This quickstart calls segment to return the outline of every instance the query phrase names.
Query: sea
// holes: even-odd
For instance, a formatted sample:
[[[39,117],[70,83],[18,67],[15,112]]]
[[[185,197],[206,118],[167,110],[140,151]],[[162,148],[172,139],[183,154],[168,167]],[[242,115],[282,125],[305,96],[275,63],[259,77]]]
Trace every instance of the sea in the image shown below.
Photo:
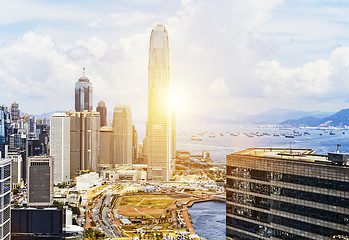
[[[288,128],[264,126],[246,125],[206,125],[198,124],[197,126],[193,126],[177,131],[177,150],[189,151],[193,154],[201,154],[203,150],[209,152],[212,160],[218,162],[226,162],[226,155],[238,151],[249,148],[260,148],[311,149],[316,150],[316,154],[326,155],[330,152],[336,152],[338,147],[339,152],[349,153],[349,129],[332,129]],[[225,203],[217,202],[206,202],[204,203],[196,203],[189,210],[196,233],[200,236],[210,240],[225,239]],[[282,135],[295,135],[294,138],[287,138]]]

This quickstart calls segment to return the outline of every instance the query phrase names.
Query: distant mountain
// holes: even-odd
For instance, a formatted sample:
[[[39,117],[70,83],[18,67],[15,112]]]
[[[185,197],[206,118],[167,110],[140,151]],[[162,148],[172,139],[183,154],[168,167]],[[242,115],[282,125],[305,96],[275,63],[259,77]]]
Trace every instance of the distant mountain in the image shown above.
[[[50,118],[53,114],[58,113],[64,113],[67,111],[51,111],[53,112],[44,113],[37,115],[34,116],[37,118],[42,118],[40,119],[46,118]]]
[[[349,109],[343,109],[333,115],[329,117],[323,118],[322,121],[321,126],[337,126],[341,127],[345,126],[349,126]]]
[[[322,121],[321,120],[320,118],[312,117],[304,117],[299,119],[293,120],[287,120],[281,123],[283,125],[294,126],[301,127],[305,127],[307,126],[312,127],[316,127],[320,125]]]
[[[297,119],[309,117],[323,116],[327,116],[331,115],[331,113],[323,112],[314,112],[314,116],[312,112],[308,112],[295,110],[285,109],[274,109],[269,111],[268,111],[255,115],[254,115],[239,119],[239,123],[243,123],[262,124],[278,124],[281,122],[291,119]]]
[[[349,126],[349,109],[344,109],[330,116],[322,118],[310,117],[305,117],[297,119],[289,120],[284,121],[279,124],[283,125],[294,126],[294,127],[303,126],[318,127],[316,126],[325,127],[331,127],[329,126],[336,127],[340,127]]]

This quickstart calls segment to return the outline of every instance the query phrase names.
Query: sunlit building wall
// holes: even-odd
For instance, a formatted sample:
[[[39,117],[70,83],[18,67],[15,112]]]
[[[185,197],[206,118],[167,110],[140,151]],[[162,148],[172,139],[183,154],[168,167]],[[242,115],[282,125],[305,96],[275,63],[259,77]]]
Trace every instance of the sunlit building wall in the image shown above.
[[[279,148],[252,148],[227,155],[226,168],[227,177],[226,210],[226,229],[227,239],[347,239],[349,228],[349,154],[340,154],[316,155],[314,150],[308,149],[295,149],[287,150]]]
[[[70,119],[68,115],[64,113],[56,113],[51,117],[50,140],[50,155],[53,156],[54,162],[54,182],[55,184],[64,182],[68,182],[70,179]]]
[[[100,153],[100,114],[97,112],[86,112],[88,111],[80,112],[71,111],[66,113],[70,116],[70,168],[71,178],[75,176],[81,170],[98,171],[98,164]]]
[[[113,128],[109,127],[101,127],[100,132],[100,154],[99,165],[100,169],[107,168],[112,168],[113,166],[114,146],[114,141]]]
[[[145,153],[148,165],[148,175],[149,179],[158,180],[169,180],[172,174],[171,153],[175,151],[172,150],[173,145],[171,144],[172,122],[171,111],[169,107],[170,74],[169,59],[169,45],[167,31],[163,25],[156,25],[152,31],[150,39],[149,57],[148,76],[148,113],[147,132],[145,148]]]
[[[107,126],[107,108],[105,104],[105,102],[101,101],[100,101],[97,106],[96,111],[100,113],[100,118],[101,118],[100,122],[100,126],[103,127],[103,126]]]
[[[130,106],[126,104],[117,104],[114,109],[113,120],[114,142],[114,164],[132,164],[133,152],[133,141],[132,143],[133,135],[133,131],[131,113]]]
[[[133,155],[132,160],[134,164],[138,158],[138,136],[137,132],[135,128],[135,125],[131,126],[133,127],[133,132],[132,145],[133,143],[132,148]]]

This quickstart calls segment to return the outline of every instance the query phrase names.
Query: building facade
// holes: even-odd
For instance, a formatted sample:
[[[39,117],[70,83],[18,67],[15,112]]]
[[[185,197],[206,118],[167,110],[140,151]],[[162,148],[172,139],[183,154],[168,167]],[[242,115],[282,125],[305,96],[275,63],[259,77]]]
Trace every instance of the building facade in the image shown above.
[[[100,153],[100,114],[97,112],[86,112],[88,111],[80,112],[71,111],[66,113],[70,118],[70,178],[75,177],[80,170],[98,171],[98,164]]]
[[[14,208],[11,212],[11,219],[13,219],[11,226],[11,240],[24,240],[45,239],[60,240],[66,239],[65,236],[64,229],[66,225],[65,222],[65,209],[47,208]]]
[[[12,103],[11,106],[11,120],[16,123],[20,118],[20,114],[19,105],[16,101]]]
[[[50,122],[51,122],[50,135],[51,139],[50,143],[50,154],[54,160],[54,184],[70,181],[71,177],[70,170],[70,120],[69,116],[65,113],[56,113],[52,115]]]
[[[133,131],[131,114],[131,110],[129,104],[117,104],[114,109],[113,120],[114,144],[114,164],[132,164],[132,159],[133,155],[132,151],[133,141],[132,143],[133,135]]]
[[[0,159],[0,187],[1,185],[0,192],[0,240],[10,240],[11,228],[11,215],[10,217],[11,211],[11,161],[10,159],[6,159],[2,158],[4,159]]]
[[[92,84],[89,80],[85,75],[85,68],[83,68],[83,76],[76,82],[75,87],[75,109],[77,112],[81,112],[85,110],[90,111],[94,110],[93,109],[93,89]]]
[[[148,117],[145,150],[148,166],[148,178],[154,180],[169,180],[172,174],[172,158],[171,153],[175,151],[171,149],[173,145],[171,142],[174,138],[171,136],[172,122],[171,110],[169,105],[170,87],[169,47],[168,37],[167,32],[164,26],[159,24],[153,28],[150,39],[149,57],[148,76]]]
[[[5,157],[6,145],[8,145],[7,140],[7,133],[6,116],[6,112],[4,107],[2,106],[0,106],[0,154],[0,158],[4,158]]]
[[[114,137],[113,128],[109,127],[101,127],[100,132],[100,150],[99,167],[100,169],[109,168],[113,168],[114,166],[113,161],[114,157]]]
[[[345,161],[339,162],[334,159],[333,155],[314,155],[315,150],[303,149],[294,149],[290,150],[269,148],[254,148],[227,155],[227,178],[226,227],[227,239],[331,239],[349,236],[349,170],[348,161],[349,155],[341,154],[335,155]]]
[[[105,104],[105,102],[101,101],[100,101],[97,106],[96,111],[100,113],[100,125],[101,127],[106,126],[107,126],[107,108]]]
[[[28,178],[27,191],[27,202],[28,206],[39,207],[47,207],[52,205],[53,201],[53,158],[46,156],[36,156],[28,158],[27,169]]]

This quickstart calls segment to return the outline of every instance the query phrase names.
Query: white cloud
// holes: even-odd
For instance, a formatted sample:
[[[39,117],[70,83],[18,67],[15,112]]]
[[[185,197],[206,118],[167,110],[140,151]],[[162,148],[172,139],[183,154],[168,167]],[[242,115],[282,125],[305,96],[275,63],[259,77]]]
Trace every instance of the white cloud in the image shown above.
[[[256,77],[260,82],[261,80],[264,97],[278,99],[299,99],[299,101],[305,103],[304,100],[313,99],[318,99],[319,101],[331,99],[347,98],[347,93],[349,90],[348,75],[349,77],[349,47],[341,47],[334,50],[327,59],[319,59],[305,64],[300,67],[292,68],[283,67],[278,61],[262,61],[258,64],[258,68],[256,72]]]
[[[224,79],[222,78],[218,78],[210,85],[209,86],[207,90],[207,96],[211,98],[224,98],[229,97],[229,90]]]

